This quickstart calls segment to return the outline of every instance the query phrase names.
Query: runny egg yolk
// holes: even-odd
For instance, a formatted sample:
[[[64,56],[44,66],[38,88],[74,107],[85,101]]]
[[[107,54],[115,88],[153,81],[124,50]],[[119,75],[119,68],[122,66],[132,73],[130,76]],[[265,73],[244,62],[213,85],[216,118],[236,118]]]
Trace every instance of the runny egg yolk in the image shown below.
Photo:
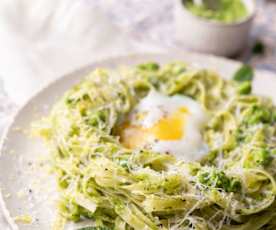
[[[121,139],[121,143],[126,147],[132,149],[144,146],[154,140],[167,141],[171,141],[180,140],[185,135],[184,131],[185,123],[185,117],[189,114],[189,110],[185,107],[181,107],[171,114],[160,119],[154,124],[148,128],[143,127],[139,125],[134,125],[128,122],[122,125],[119,134]],[[138,119],[143,119],[144,115],[143,113],[140,117],[138,113]]]

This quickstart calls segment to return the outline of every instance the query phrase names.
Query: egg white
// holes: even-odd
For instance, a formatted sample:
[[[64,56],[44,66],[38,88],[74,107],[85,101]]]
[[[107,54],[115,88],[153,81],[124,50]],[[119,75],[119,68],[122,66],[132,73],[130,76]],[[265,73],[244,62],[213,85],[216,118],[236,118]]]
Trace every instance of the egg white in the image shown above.
[[[135,141],[135,146],[141,148],[148,148],[156,152],[173,154],[178,159],[188,161],[193,161],[198,160],[203,157],[206,152],[206,145],[203,140],[201,132],[208,119],[208,117],[206,113],[199,103],[188,97],[181,95],[177,95],[170,97],[153,90],[144,98],[143,98],[130,115],[128,119],[129,125],[122,128],[125,136],[122,138],[129,142],[133,140],[133,144]],[[158,138],[149,131],[153,129],[153,127],[157,127],[159,132],[166,137],[163,140]],[[184,135],[179,136],[179,127],[169,123],[171,121],[178,121],[184,124],[180,128],[183,134]],[[171,116],[176,118],[174,119],[168,119],[164,126],[160,125],[163,120]],[[173,127],[178,128],[174,131]],[[163,127],[167,130],[162,130]],[[182,110],[185,112],[178,112]],[[128,128],[130,127],[136,127],[134,128]]]

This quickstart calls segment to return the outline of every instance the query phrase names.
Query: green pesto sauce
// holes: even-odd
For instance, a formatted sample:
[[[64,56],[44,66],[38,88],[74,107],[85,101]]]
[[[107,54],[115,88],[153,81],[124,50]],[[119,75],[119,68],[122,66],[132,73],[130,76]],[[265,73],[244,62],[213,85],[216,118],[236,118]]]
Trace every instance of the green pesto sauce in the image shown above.
[[[201,17],[211,20],[227,23],[231,23],[240,21],[247,17],[249,12],[248,11],[244,3],[240,0],[218,0],[219,2],[218,8],[216,10],[210,9],[203,4],[202,6],[195,5],[192,0],[186,0],[188,1],[183,1],[186,8],[194,14]]]

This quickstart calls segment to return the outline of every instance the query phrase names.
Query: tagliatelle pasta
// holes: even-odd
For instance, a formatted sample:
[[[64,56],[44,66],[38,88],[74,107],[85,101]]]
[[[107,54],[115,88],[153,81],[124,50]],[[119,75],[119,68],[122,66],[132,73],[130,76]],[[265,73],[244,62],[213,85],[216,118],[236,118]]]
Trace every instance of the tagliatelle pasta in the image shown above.
[[[184,230],[188,229],[203,230],[271,230],[276,229],[276,204],[275,200],[276,190],[276,108],[269,99],[254,95],[244,88],[245,84],[223,79],[216,73],[203,69],[194,69],[181,62],[175,62],[163,66],[153,63],[146,63],[135,67],[116,70],[99,69],[91,73],[80,83],[68,91],[53,108],[49,116],[34,124],[34,132],[43,138],[49,147],[52,158],[51,165],[56,175],[60,193],[59,212],[63,218],[73,221],[80,221],[85,218],[93,219],[98,229],[123,230],[161,229]],[[173,155],[154,152],[147,148],[129,149],[123,146],[116,131],[118,126],[137,104],[152,89],[169,96],[178,94],[190,97],[197,101],[211,118],[204,128],[202,134],[208,146],[208,153],[199,162],[186,162],[177,160]],[[248,88],[250,83],[246,82]]]

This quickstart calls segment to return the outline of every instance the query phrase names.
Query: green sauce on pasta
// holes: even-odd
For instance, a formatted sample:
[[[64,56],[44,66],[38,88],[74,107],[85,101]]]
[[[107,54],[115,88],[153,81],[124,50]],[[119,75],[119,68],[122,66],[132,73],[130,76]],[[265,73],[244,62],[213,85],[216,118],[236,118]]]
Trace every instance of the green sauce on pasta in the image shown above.
[[[85,218],[94,220],[97,227],[91,227],[91,229],[139,230],[146,229],[212,230],[216,229],[229,230],[255,230],[276,229],[276,204],[275,200],[276,190],[276,162],[275,157],[276,139],[276,108],[269,99],[250,94],[250,90],[240,93],[240,85],[244,82],[226,81],[214,72],[204,69],[192,69],[180,61],[160,66],[156,63],[146,63],[136,67],[117,70],[99,69],[89,74],[86,79],[68,91],[54,107],[49,116],[34,124],[35,132],[45,139],[50,148],[52,159],[52,167],[56,175],[60,192],[59,214],[70,221],[80,221]],[[212,117],[203,131],[204,140],[208,144],[209,152],[200,162],[186,162],[178,161],[171,155],[153,152],[149,149],[131,150],[123,147],[115,133],[116,126],[152,88],[166,95],[182,94],[191,97],[202,105]]]

